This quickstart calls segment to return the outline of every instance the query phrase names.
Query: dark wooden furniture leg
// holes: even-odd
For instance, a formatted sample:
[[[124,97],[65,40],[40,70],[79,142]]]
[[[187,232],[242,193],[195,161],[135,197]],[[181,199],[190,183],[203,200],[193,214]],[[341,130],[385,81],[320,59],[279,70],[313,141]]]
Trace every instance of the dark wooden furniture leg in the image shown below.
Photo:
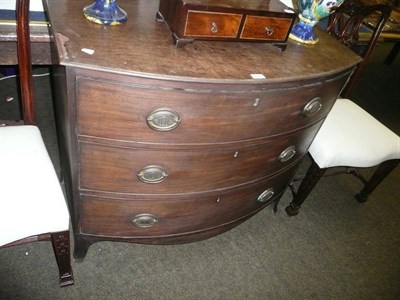
[[[60,286],[63,287],[71,285],[74,283],[72,270],[70,258],[70,233],[67,229],[67,231],[52,233],[51,235],[51,239],[59,271],[59,278]]]
[[[363,189],[360,193],[356,194],[355,197],[358,201],[359,202],[366,202],[368,198],[368,197],[373,191],[385,178],[399,163],[400,160],[390,160],[382,163],[381,163],[377,169],[365,185]]]
[[[322,169],[313,161],[305,177],[301,183],[297,191],[292,190],[293,194],[293,199],[291,203],[285,209],[286,213],[290,216],[294,216],[298,214],[301,206],[304,201],[323,175],[327,169]]]
[[[390,65],[397,55],[399,53],[400,49],[400,42],[395,42],[395,43],[392,48],[385,60],[383,64]]]
[[[89,248],[92,243],[85,240],[76,235],[74,237],[75,244],[74,245],[74,251],[73,255],[75,259],[79,262],[83,261],[87,253]]]

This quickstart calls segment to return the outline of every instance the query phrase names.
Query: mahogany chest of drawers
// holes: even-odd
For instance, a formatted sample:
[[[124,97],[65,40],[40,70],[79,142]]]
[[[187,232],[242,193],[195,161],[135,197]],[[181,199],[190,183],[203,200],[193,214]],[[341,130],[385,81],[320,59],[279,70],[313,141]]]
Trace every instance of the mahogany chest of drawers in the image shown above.
[[[288,36],[291,28],[296,17],[294,11],[285,11],[285,6],[278,1],[261,0],[245,1],[225,0],[221,1],[211,0],[161,0],[156,19],[165,21],[171,29],[173,38],[175,43],[178,47],[196,39],[201,40],[213,40],[273,43],[283,49],[285,49]]]
[[[359,58],[338,42],[320,32],[320,43],[312,47],[304,47],[289,41],[285,52],[269,44],[253,43],[228,43],[201,41],[178,48],[171,44],[168,29],[153,18],[159,7],[157,1],[138,0],[125,2],[124,8],[129,14],[129,21],[121,26],[108,27],[106,31],[82,18],[80,9],[85,0],[49,0],[49,13],[55,38],[60,65],[54,72],[55,83],[62,91],[55,99],[62,163],[72,218],[75,242],[74,256],[82,259],[92,243],[102,240],[111,240],[155,244],[185,243],[203,239],[222,233],[239,224],[270,204],[280,199],[301,160]],[[93,55],[82,52],[81,48],[93,48]],[[62,12],[68,12],[67,20]]]

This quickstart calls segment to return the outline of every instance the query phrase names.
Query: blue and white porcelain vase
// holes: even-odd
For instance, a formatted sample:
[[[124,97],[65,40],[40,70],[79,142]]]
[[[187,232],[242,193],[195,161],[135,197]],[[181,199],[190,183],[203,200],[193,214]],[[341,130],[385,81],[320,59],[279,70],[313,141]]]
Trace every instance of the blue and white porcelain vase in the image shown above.
[[[291,32],[289,36],[292,39],[301,43],[310,44],[314,44],[318,42],[318,38],[314,31],[314,26],[322,19],[328,16],[333,12],[333,8],[338,7],[345,1],[343,0],[297,0],[299,15],[298,14],[299,19],[298,23],[293,26]]]
[[[116,0],[96,0],[92,5],[86,6],[83,10],[84,16],[89,20],[96,23],[106,25],[117,25],[126,22],[127,18],[127,13],[122,9],[118,5]]]

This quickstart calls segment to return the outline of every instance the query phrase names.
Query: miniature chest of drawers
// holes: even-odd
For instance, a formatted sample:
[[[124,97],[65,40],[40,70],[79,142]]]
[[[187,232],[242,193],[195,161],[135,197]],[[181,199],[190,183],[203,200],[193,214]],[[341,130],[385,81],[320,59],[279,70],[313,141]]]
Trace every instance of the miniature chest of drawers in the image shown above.
[[[167,244],[191,242],[220,234],[239,224],[270,204],[279,200],[316,133],[359,59],[346,48],[320,32],[320,43],[312,47],[305,47],[289,42],[285,52],[269,44],[253,43],[232,43],[201,41],[178,48],[171,44],[168,28],[153,19],[159,7],[157,1],[128,1],[124,6],[130,18],[125,25],[104,29],[83,19],[80,10],[85,0],[49,0],[49,10],[60,64],[54,71],[55,83],[62,91],[55,99],[62,165],[71,212],[75,242],[74,256],[82,259],[92,243],[102,240],[109,240],[155,244]],[[91,47],[95,52],[90,56],[80,49]],[[83,31],[88,38],[82,39]]]
[[[239,41],[248,42],[264,42],[272,43],[284,50],[286,46],[287,39],[296,16],[294,11],[285,11],[285,6],[278,1],[261,0],[247,1],[223,0],[225,1],[205,0],[161,0],[156,19],[165,21],[171,29],[173,38],[175,43],[178,47],[196,39],[203,40]]]

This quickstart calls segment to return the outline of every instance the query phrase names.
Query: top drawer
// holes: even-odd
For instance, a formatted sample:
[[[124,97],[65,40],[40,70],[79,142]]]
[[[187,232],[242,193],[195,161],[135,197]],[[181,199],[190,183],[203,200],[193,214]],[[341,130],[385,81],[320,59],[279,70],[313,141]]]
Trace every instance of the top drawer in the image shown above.
[[[331,108],[347,78],[347,73],[343,76],[322,83],[288,89],[234,93],[229,91],[219,92],[172,90],[163,90],[156,87],[134,86],[126,85],[115,82],[99,81],[87,78],[78,78],[77,86],[78,134],[83,135],[130,141],[154,143],[199,144],[231,142],[249,140],[278,135],[308,126],[322,119]]]

